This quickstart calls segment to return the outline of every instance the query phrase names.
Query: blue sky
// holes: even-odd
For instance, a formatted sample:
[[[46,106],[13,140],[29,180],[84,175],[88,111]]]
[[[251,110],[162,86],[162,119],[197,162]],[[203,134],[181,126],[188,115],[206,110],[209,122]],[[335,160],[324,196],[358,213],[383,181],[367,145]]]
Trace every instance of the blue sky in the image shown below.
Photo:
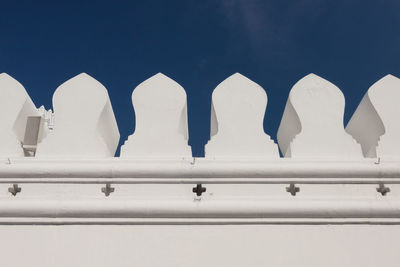
[[[182,85],[187,92],[190,142],[195,156],[204,155],[203,147],[209,137],[210,106],[212,90],[223,80],[235,72],[239,72],[261,85],[266,90],[269,99],[264,125],[265,130],[275,141],[277,131],[289,91],[296,81],[311,72],[331,81],[342,90],[346,98],[346,108],[344,122],[348,121],[369,86],[388,73],[400,77],[400,0],[380,1],[324,1],[310,0],[288,1],[231,0],[213,1],[154,1],[94,1],[90,2],[58,1],[1,1],[0,18],[0,72],[6,72],[22,83],[37,106],[43,105],[51,109],[51,99],[54,91],[60,84],[81,72],[85,72],[97,79],[108,89],[123,142],[134,131],[134,114],[130,97],[133,89],[140,83],[158,72],[162,72]]]

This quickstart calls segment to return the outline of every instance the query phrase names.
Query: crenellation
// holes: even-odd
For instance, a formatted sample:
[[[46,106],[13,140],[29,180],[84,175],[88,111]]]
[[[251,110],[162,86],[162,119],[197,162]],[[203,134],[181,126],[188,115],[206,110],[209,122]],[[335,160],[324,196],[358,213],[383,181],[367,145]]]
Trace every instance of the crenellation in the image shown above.
[[[395,160],[400,158],[400,124],[398,119],[400,111],[396,101],[400,98],[400,79],[388,74],[370,87],[345,129],[343,123],[345,101],[343,93],[332,83],[314,74],[309,74],[297,82],[291,89],[277,134],[279,148],[285,158],[305,160],[359,160],[365,158],[380,158]],[[26,147],[33,151],[28,156],[42,158],[72,158],[83,159],[110,158],[114,156],[119,140],[118,128],[107,89],[99,82],[85,73],[80,74],[70,79],[58,87],[53,96],[53,111],[41,107],[37,109],[22,85],[10,76],[4,73],[0,75],[0,91],[3,101],[0,111],[2,143],[0,147],[0,157],[22,157],[27,156]],[[227,78],[216,87],[212,95],[210,127],[210,140],[205,146],[205,159],[213,160],[269,161],[279,159],[278,146],[264,131],[263,122],[268,100],[266,92],[261,86],[241,74],[236,73]],[[136,131],[128,137],[121,149],[121,158],[130,159],[185,160],[193,162],[191,148],[188,144],[188,125],[186,91],[177,82],[159,72],[137,86],[132,94],[132,101],[135,112]],[[35,118],[41,118],[38,123],[33,123]],[[30,142],[24,146],[24,138]]]

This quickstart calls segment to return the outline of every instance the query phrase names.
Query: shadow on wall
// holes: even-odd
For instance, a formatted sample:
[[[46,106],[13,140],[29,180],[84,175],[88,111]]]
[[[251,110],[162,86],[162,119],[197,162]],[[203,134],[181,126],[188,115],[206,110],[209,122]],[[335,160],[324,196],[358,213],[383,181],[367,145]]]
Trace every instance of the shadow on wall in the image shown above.
[[[400,109],[397,102],[400,97],[400,79],[389,74],[371,86],[345,129],[343,125],[345,102],[344,95],[337,86],[314,74],[309,74],[294,85],[290,92],[277,135],[277,139],[282,155],[289,158],[327,160],[358,159],[365,157],[384,157],[388,159],[400,159],[400,124],[398,120]],[[95,79],[84,73],[70,79],[57,88],[53,96],[54,113],[50,116],[44,109],[37,109],[21,84],[3,72],[0,76],[0,85],[3,102],[0,106],[3,110],[0,114],[3,123],[0,130],[2,136],[0,153],[4,157],[23,157],[25,148],[29,147],[33,153],[24,155],[43,158],[106,158],[113,157],[117,148],[120,136],[108,93],[105,87]],[[264,89],[254,82],[237,72],[216,86],[212,96],[210,130],[210,140],[205,146],[205,155],[206,159],[225,160],[270,160],[279,158],[278,145],[263,131],[263,123],[267,102],[267,96]],[[132,95],[132,101],[135,111],[136,130],[121,147],[121,158],[136,159],[191,159],[192,153],[188,141],[188,125],[186,92],[178,83],[160,73],[153,76],[137,86]],[[41,118],[37,123],[32,123],[32,117]],[[31,133],[35,128],[37,133]]]

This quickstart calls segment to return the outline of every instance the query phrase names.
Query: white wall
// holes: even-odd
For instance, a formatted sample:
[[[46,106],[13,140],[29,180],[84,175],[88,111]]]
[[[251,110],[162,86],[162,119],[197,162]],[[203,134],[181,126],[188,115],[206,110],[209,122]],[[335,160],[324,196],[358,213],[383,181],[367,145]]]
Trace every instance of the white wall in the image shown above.
[[[279,267],[375,267],[379,266],[398,267],[400,258],[398,250],[400,237],[400,225],[217,225],[179,225],[171,226],[155,225],[151,226],[141,225],[124,225],[104,226],[100,225],[84,226],[2,226],[0,229],[1,266],[28,266],[47,267],[86,266],[107,267],[111,266],[170,267],[201,267],[205,266],[228,267],[264,267],[268,266]]]

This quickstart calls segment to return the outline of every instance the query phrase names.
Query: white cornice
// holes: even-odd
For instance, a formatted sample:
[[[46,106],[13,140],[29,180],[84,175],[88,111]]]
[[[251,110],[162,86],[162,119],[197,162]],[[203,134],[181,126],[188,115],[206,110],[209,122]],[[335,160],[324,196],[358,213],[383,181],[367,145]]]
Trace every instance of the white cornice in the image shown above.
[[[386,161],[370,159],[350,162],[326,161],[301,161],[289,159],[262,162],[258,161],[221,161],[202,159],[176,161],[132,160],[114,158],[107,160],[45,160],[27,159],[7,159],[0,166],[0,224],[263,224],[276,223],[299,224],[330,224],[334,223],[367,224],[400,224],[400,163],[395,161]],[[200,183],[208,190],[199,197],[191,190]],[[21,190],[15,196],[8,191],[15,183]],[[114,190],[108,197],[102,190],[108,183]],[[300,189],[294,196],[287,189],[292,184]],[[387,187],[390,191],[383,196],[378,190],[379,186]]]
[[[100,160],[49,160],[30,158],[14,159],[4,159],[0,167],[0,178],[400,178],[400,161],[387,161],[372,159],[368,159],[349,161],[330,161],[282,159],[263,161],[220,161],[197,158],[177,161],[167,160],[131,160],[115,158]]]

